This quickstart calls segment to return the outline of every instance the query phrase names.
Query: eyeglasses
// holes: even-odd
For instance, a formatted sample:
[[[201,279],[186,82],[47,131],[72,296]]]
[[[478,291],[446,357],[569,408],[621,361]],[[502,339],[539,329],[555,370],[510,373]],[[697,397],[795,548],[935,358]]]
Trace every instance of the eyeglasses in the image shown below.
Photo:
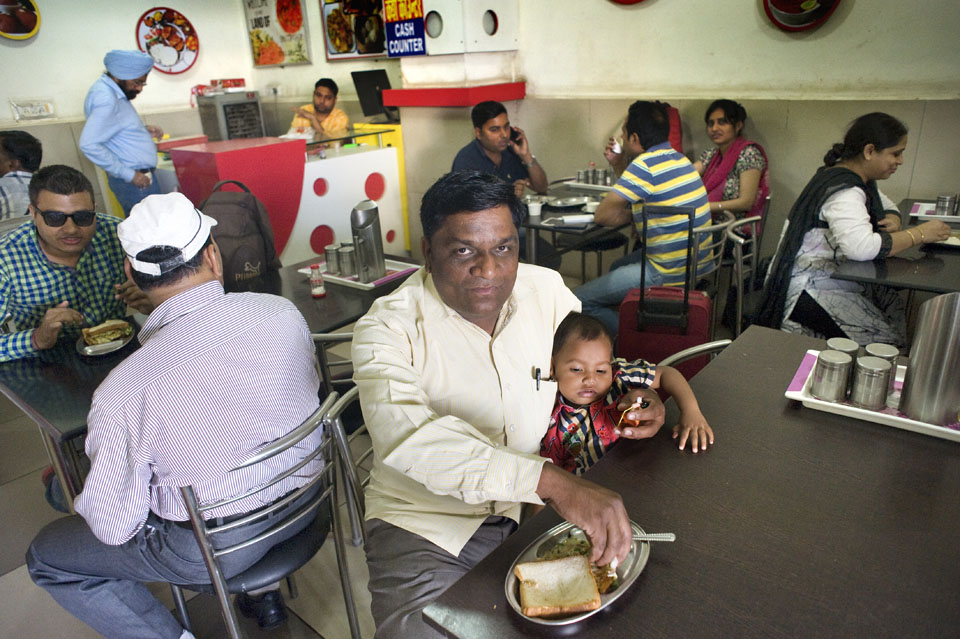
[[[91,210],[86,210],[76,211],[69,214],[58,211],[42,211],[38,210],[46,225],[52,227],[58,227],[63,226],[66,222],[67,218],[71,218],[75,225],[80,227],[84,227],[92,225],[96,216],[96,212]]]
[[[134,87],[138,87],[142,88],[146,86],[147,82],[146,80],[134,79],[132,80],[126,80],[130,85]]]

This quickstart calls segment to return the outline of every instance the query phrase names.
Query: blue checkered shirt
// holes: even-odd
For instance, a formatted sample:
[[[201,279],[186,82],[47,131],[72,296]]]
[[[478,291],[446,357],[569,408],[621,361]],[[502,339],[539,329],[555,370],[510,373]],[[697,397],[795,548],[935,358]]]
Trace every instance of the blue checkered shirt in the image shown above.
[[[88,326],[96,325],[108,319],[124,317],[125,302],[115,299],[114,285],[126,281],[123,265],[125,256],[115,230],[121,220],[115,217],[98,213],[96,233],[74,269],[51,262],[40,249],[33,221],[28,221],[0,239],[0,319],[10,313],[15,332],[0,335],[0,362],[37,356],[38,352],[32,345],[31,340],[35,328],[40,325],[46,310],[64,301],[70,301],[70,307],[82,313]],[[78,339],[80,326],[67,326],[61,332],[61,339]]]

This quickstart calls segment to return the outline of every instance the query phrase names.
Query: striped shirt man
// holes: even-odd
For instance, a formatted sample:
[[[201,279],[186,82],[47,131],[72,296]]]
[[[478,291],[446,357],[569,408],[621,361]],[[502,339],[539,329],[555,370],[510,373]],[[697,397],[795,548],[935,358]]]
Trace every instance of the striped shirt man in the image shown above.
[[[17,170],[8,172],[0,178],[0,220],[23,216],[27,213],[29,205],[29,184],[33,174],[27,171]]]
[[[661,206],[695,206],[695,224],[696,229],[711,224],[709,204],[703,182],[690,161],[672,148],[667,141],[648,149],[635,158],[623,173],[614,188],[614,192],[630,202],[635,219],[642,214],[645,203]],[[686,262],[689,222],[686,215],[649,216],[647,220],[647,260],[662,275],[663,285],[683,285]],[[697,265],[709,263],[710,252],[701,248],[709,243],[709,238],[703,238]],[[642,232],[642,222],[637,222],[637,229]]]
[[[134,536],[152,511],[162,519],[180,521],[188,518],[178,487],[193,484],[201,504],[235,496],[294,465],[319,444],[319,430],[285,453],[241,471],[227,473],[268,443],[300,425],[319,405],[314,346],[306,322],[291,302],[278,296],[250,293],[225,294],[219,281],[209,281],[168,298],[152,312],[139,335],[142,346],[115,368],[95,393],[88,419],[87,453],[92,461],[91,471],[74,506],[100,541],[117,546]],[[223,517],[255,510],[302,485],[322,469],[322,462],[317,460],[268,490],[208,512],[207,517]]]
[[[124,317],[126,305],[122,300],[115,299],[115,285],[126,281],[123,264],[124,254],[117,237],[116,227],[120,220],[116,217],[97,213],[95,234],[75,268],[54,263],[45,256],[39,244],[34,223],[30,220],[0,239],[0,319],[10,314],[16,332],[0,334],[0,362],[37,356],[39,352],[31,343],[34,329],[40,325],[47,310],[65,301],[84,316],[87,325],[92,326],[109,319]],[[61,333],[63,338],[76,340],[80,333],[80,326],[66,326]]]

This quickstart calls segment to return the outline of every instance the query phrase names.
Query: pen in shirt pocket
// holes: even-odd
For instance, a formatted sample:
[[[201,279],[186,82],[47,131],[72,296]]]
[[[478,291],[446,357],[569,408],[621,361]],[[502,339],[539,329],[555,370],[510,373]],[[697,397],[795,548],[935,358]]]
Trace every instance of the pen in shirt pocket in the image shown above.
[[[548,381],[552,382],[555,381],[551,376],[543,377],[541,368],[537,367],[534,367],[533,376],[536,381],[536,390],[540,391],[541,381]]]

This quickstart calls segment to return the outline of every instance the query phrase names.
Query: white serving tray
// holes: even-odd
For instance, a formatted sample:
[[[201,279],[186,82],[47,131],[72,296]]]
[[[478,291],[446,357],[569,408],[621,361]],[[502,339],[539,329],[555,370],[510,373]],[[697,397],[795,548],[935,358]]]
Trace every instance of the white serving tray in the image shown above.
[[[363,290],[370,290],[416,270],[421,267],[416,265],[404,262],[389,259],[385,259],[386,274],[383,278],[367,283],[359,281],[356,276],[346,277],[338,275],[331,275],[326,272],[326,266],[325,262],[319,262],[323,276],[325,282],[329,282]],[[309,277],[310,273],[310,268],[306,267],[297,270],[301,273]]]
[[[885,408],[879,411],[873,411],[856,407],[846,402],[840,403],[827,402],[816,398],[810,393],[813,371],[819,350],[808,350],[784,395],[789,399],[799,401],[806,407],[813,409],[859,419],[953,441],[960,442],[960,423],[953,428],[938,426],[911,419],[895,409]],[[895,387],[901,387],[905,371],[905,366],[897,366]]]
[[[913,205],[909,214],[912,217],[916,218],[918,223],[926,221],[937,220],[943,221],[949,224],[960,224],[960,216],[954,215],[939,215],[935,214],[936,204],[932,203],[918,202]]]

